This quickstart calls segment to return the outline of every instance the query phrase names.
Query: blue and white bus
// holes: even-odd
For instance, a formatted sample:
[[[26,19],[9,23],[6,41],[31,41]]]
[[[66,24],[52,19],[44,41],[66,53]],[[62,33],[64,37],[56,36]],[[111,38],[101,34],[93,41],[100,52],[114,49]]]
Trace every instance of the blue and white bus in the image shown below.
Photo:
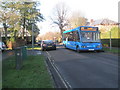
[[[66,48],[72,49],[78,51],[76,52],[83,51],[100,51],[102,50],[102,46],[100,38],[100,33],[98,29],[98,27],[86,26],[81,26],[79,27],[78,27],[74,29],[68,30],[63,32],[63,43]]]

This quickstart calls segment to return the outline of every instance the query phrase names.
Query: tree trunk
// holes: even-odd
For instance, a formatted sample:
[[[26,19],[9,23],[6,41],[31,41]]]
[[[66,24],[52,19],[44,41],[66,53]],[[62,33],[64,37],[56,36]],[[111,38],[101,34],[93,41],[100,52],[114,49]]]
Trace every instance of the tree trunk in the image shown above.
[[[6,23],[3,23],[4,28],[5,32],[5,40],[7,43],[8,38],[7,37],[7,27]]]
[[[14,37],[16,42],[16,31],[17,33],[16,29],[14,32]]]
[[[22,33],[23,31],[22,38],[23,39],[24,39],[25,29],[26,24],[25,26],[25,24],[26,20],[24,16],[23,21],[23,29]],[[25,17],[25,12],[24,15]]]
[[[63,40],[63,30],[64,29],[60,28],[61,38],[61,43]]]
[[[8,28],[4,27],[5,31],[5,40],[7,41],[8,40],[7,35],[7,29]]]
[[[23,31],[22,35],[22,39],[24,39],[24,31],[25,29],[23,25],[23,28],[22,33]]]

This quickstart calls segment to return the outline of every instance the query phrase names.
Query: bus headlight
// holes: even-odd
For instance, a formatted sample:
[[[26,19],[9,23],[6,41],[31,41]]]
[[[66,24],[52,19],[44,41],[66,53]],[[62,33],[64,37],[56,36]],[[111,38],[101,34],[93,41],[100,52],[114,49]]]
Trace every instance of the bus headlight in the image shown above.
[[[81,46],[82,48],[86,48],[86,46]]]
[[[97,48],[100,48],[102,46],[98,45]]]

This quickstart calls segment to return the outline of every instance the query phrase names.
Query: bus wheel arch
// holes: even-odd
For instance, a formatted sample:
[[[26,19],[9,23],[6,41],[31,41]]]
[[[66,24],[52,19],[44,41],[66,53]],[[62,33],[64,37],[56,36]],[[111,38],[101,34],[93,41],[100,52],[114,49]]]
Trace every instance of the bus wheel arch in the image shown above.
[[[77,44],[76,48],[76,52],[80,53],[78,52],[80,52],[79,47]]]

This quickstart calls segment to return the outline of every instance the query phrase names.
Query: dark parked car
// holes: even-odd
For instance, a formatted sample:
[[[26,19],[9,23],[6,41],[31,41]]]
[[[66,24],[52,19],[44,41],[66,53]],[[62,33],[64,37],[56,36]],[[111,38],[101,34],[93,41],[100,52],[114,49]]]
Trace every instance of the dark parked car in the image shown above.
[[[52,49],[56,50],[56,46],[55,42],[54,42],[51,40],[43,40],[41,43],[41,47],[42,51],[50,49]]]

